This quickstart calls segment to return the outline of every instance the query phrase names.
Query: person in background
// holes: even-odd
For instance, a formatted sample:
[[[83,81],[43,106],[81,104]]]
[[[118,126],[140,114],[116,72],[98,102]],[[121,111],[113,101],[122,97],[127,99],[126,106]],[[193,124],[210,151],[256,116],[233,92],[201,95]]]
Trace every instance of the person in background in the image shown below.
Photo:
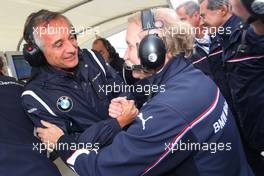
[[[243,21],[246,21],[250,19],[252,27],[257,35],[264,35],[264,1],[262,0],[243,0],[237,1],[231,0],[234,9],[233,10],[233,11],[235,14],[243,19]],[[239,13],[239,10],[241,10],[241,13]],[[243,7],[240,6],[242,5]]]
[[[107,63],[111,65],[117,72],[122,73],[122,72],[124,61],[123,59],[119,57],[119,55],[116,51],[115,49],[107,39],[99,37],[95,40],[94,41],[92,45],[92,49],[100,53]]]
[[[176,7],[176,12],[180,19],[189,23],[194,28],[192,28],[195,33],[195,43],[194,52],[191,59],[195,67],[201,70],[207,75],[210,77],[212,76],[210,68],[208,61],[209,48],[211,41],[210,37],[207,32],[207,31],[204,26],[203,21],[201,18],[200,13],[200,7],[198,3],[194,1],[188,1]]]
[[[122,77],[127,84],[131,85],[135,84],[138,80],[133,78],[132,76],[132,72],[128,70],[125,70],[124,65],[124,59],[120,57],[116,50],[107,39],[100,37],[99,37],[93,42],[92,47],[92,49],[100,53],[107,63]]]
[[[244,147],[250,165],[257,176],[262,176],[264,172],[264,160],[260,153],[264,150],[264,72],[264,21],[263,23],[264,2],[262,1],[255,0],[253,5],[253,0],[230,0],[233,13],[241,18],[244,23],[240,25],[235,29],[224,47],[223,55],[224,67],[229,86],[231,90],[235,109],[238,115],[238,120],[242,136],[244,140]],[[259,11],[253,11],[254,6],[259,7]]]
[[[212,78],[220,89],[222,93],[227,101],[232,112],[237,119],[237,113],[234,107],[233,99],[224,68],[224,64],[222,55],[223,53],[223,46],[230,42],[229,38],[233,30],[242,23],[240,18],[232,14],[231,7],[229,0],[199,0],[200,6],[200,14],[204,23],[204,25],[208,28],[209,34],[211,37],[211,42],[208,60],[212,74]]]
[[[47,176],[61,176],[59,171],[56,167],[54,163],[46,157],[46,152],[43,145],[41,145],[41,141],[33,136],[33,130],[34,126],[25,113],[21,105],[21,94],[24,88],[24,86],[16,81],[12,78],[5,76],[0,75],[0,95],[1,99],[0,104],[0,151],[1,149],[0,160],[1,165],[0,168],[0,175],[3,176]]]

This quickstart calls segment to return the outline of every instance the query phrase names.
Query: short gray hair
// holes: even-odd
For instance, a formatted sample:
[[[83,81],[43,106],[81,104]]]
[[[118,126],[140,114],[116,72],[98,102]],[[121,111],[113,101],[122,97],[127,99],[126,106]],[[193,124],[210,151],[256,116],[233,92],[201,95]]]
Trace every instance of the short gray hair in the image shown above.
[[[208,0],[208,4],[207,9],[212,10],[216,10],[220,8],[221,6],[225,5],[231,7],[230,2],[229,0]],[[204,3],[204,0],[199,0],[200,5],[203,1]]]
[[[192,0],[188,1],[180,5],[176,8],[176,11],[183,7],[186,13],[189,17],[192,17],[196,11],[197,12],[199,13],[200,9],[200,7],[198,3],[194,1],[190,1]]]
[[[52,20],[63,19],[68,23],[69,27],[72,27],[72,24],[67,17],[63,15],[58,12],[49,11],[49,10],[42,9],[37,12],[34,12],[32,13],[28,16],[24,26],[23,39],[28,43],[36,42],[35,43],[43,52],[44,47],[43,42],[36,32],[34,32],[34,28],[41,24],[45,26],[47,26],[50,22]]]

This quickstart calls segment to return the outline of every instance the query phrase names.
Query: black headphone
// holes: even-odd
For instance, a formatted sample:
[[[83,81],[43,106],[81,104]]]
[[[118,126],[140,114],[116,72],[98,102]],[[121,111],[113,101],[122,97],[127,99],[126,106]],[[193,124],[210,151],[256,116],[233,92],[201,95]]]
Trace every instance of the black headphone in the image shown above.
[[[33,13],[29,20],[29,21],[26,27],[25,28],[23,36],[24,36],[24,41],[25,39],[27,43],[23,45],[23,53],[24,57],[29,63],[32,67],[38,67],[43,65],[46,64],[46,60],[43,54],[40,49],[35,42],[33,33],[34,21],[35,18],[43,14],[45,10],[41,10],[36,13]]]
[[[256,17],[264,21],[264,0],[241,0],[242,4],[245,6],[248,11]]]
[[[35,24],[35,19],[40,16],[45,14],[52,13],[46,17],[48,22],[49,17],[53,15],[57,15],[60,13],[55,12],[51,12],[47,10],[41,10],[37,12],[32,14],[26,27],[25,26],[24,35],[23,33],[24,38],[27,43],[23,45],[23,53],[24,57],[29,63],[32,67],[40,67],[47,64],[46,58],[41,50],[37,45],[34,39],[33,29]],[[74,31],[74,36],[76,40],[77,38],[76,33]]]
[[[164,65],[166,52],[167,51],[166,47],[163,41],[158,35],[159,34],[149,34],[143,38],[138,47],[138,55],[140,59],[141,63],[141,66],[145,69],[155,69],[160,67]],[[150,9],[146,10],[141,11],[141,15],[142,29],[144,30],[148,30],[157,28],[155,25],[154,12]]]

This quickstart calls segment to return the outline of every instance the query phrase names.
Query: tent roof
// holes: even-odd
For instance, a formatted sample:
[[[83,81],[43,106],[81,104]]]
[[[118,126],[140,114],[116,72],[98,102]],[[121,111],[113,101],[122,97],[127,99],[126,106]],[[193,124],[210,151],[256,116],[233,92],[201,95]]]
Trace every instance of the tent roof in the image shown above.
[[[150,7],[164,6],[168,6],[168,0],[94,0],[85,0],[87,1],[79,0],[54,0],[50,1],[36,0],[10,0],[1,3],[0,20],[1,25],[0,34],[0,51],[12,51],[17,50],[18,46],[20,46],[19,51],[23,47],[18,43],[22,36],[24,24],[27,17],[30,13],[37,11],[41,9],[46,9],[54,11],[63,11],[69,8],[76,6],[76,7],[64,13],[70,20],[76,28],[78,32],[85,28],[91,28],[77,37],[80,47],[89,47],[95,37],[95,33],[103,37],[107,37],[126,28],[127,16],[136,11]]]

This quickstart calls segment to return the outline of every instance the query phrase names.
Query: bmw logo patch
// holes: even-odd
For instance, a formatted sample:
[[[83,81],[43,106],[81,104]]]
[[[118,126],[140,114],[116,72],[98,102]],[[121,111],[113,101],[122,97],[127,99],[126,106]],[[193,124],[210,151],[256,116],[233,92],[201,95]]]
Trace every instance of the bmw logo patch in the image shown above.
[[[73,101],[67,96],[64,96],[60,97],[57,101],[57,107],[60,111],[64,112],[68,112],[72,109],[73,105]]]

